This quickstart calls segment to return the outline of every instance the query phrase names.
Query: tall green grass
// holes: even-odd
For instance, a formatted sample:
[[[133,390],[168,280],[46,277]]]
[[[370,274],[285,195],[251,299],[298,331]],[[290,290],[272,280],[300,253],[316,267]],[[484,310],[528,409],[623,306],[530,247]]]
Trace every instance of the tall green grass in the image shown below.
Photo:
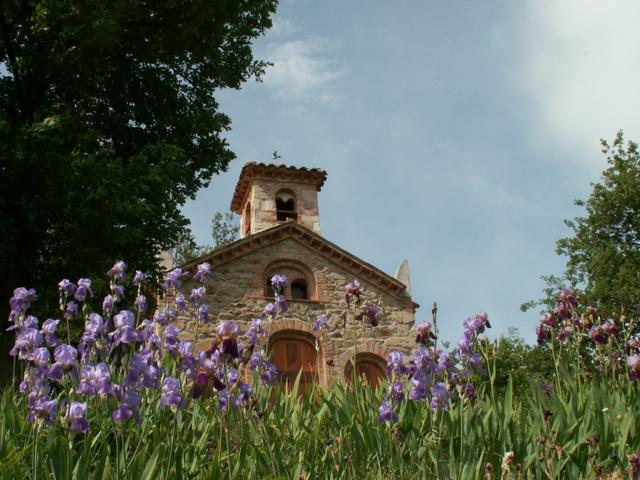
[[[70,478],[129,479],[141,480],[164,478],[189,479],[199,478],[368,479],[577,478],[608,478],[604,474],[628,474],[627,456],[640,451],[640,436],[635,428],[640,411],[637,383],[596,376],[586,380],[574,371],[560,368],[556,389],[547,396],[535,381],[525,390],[514,393],[511,381],[502,396],[492,396],[490,385],[474,399],[452,404],[450,411],[432,411],[428,405],[404,401],[397,425],[378,424],[378,410],[385,386],[375,392],[362,384],[352,388],[337,384],[328,389],[314,389],[302,397],[279,388],[273,391],[261,390],[251,407],[221,413],[215,401],[200,400],[175,413],[158,407],[159,396],[147,398],[141,409],[142,423],[113,424],[106,411],[91,414],[91,427],[87,435],[72,434],[58,427],[44,427],[37,431],[26,419],[27,411],[24,398],[7,389],[2,396],[0,428],[0,479],[45,478],[66,479]],[[507,452],[514,452],[513,463],[503,470],[501,463]]]

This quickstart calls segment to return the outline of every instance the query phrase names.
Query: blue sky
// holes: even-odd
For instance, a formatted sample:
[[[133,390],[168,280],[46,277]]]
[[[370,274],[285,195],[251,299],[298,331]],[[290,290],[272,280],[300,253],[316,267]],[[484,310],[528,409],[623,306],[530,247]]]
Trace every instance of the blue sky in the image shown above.
[[[394,1],[281,1],[272,31],[255,43],[255,56],[274,62],[261,83],[250,82],[239,91],[217,92],[222,111],[230,115],[234,125],[227,138],[238,159],[183,208],[199,243],[210,243],[210,221],[215,211],[227,211],[240,169],[246,161],[270,162],[273,150],[280,152],[284,164],[324,168],[329,176],[320,196],[321,234],[328,239],[392,275],[403,258],[409,261],[414,300],[421,304],[416,320],[429,320],[432,301],[438,301],[442,336],[454,341],[461,332],[462,320],[478,311],[487,311],[496,336],[515,326],[526,340],[533,341],[537,312],[520,313],[521,302],[539,297],[543,286],[540,275],[561,273],[565,260],[555,255],[555,241],[569,233],[562,220],[582,214],[572,200],[586,198],[606,163],[599,146],[599,138],[611,139],[620,128],[628,139],[640,141],[640,89],[636,86],[640,75],[640,4],[637,0],[465,1],[398,0]]]

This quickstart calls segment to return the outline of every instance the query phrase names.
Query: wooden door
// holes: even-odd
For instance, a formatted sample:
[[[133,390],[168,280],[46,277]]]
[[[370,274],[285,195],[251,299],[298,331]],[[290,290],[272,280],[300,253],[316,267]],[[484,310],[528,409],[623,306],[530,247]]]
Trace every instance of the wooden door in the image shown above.
[[[276,367],[280,375],[281,382],[286,383],[289,389],[293,386],[299,372],[302,371],[299,386],[298,394],[304,394],[314,381],[315,383],[318,377],[317,372],[316,350],[311,343],[303,339],[292,336],[290,337],[280,337],[275,339],[269,346],[271,353],[271,360]]]
[[[370,386],[375,389],[379,386],[380,380],[386,377],[386,373],[379,363],[365,357],[365,358],[356,358],[356,371],[358,378],[362,379]],[[349,382],[353,382],[352,363],[350,360],[345,367],[345,375]]]

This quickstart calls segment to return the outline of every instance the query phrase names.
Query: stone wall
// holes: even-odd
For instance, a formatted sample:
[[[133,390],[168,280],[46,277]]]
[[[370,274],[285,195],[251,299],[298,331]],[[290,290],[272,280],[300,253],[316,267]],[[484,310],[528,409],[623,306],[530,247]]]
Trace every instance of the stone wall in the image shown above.
[[[380,308],[380,324],[375,328],[354,320],[348,315],[344,297],[345,285],[357,277],[349,271],[292,238],[286,238],[278,242],[265,246],[213,267],[215,278],[207,284],[206,302],[209,309],[210,325],[199,326],[198,345],[201,349],[208,346],[216,325],[222,320],[236,320],[245,332],[249,322],[260,314],[265,305],[273,299],[266,296],[266,277],[280,261],[284,261],[314,275],[315,292],[311,300],[289,300],[289,311],[279,316],[269,327],[271,335],[283,330],[296,330],[315,337],[322,347],[323,365],[319,373],[322,383],[330,381],[332,377],[340,377],[355,348],[357,352],[367,352],[385,359],[389,351],[398,350],[408,353],[415,345],[413,302],[407,295],[395,296],[367,282],[366,278],[357,278],[361,283],[365,299],[375,302]],[[314,320],[321,312],[327,315],[331,329],[321,337],[313,333],[311,326]],[[196,321],[183,316],[180,320],[184,339],[193,341],[196,330]],[[187,281],[183,287],[186,298],[194,284]],[[333,367],[324,367],[328,361]]]

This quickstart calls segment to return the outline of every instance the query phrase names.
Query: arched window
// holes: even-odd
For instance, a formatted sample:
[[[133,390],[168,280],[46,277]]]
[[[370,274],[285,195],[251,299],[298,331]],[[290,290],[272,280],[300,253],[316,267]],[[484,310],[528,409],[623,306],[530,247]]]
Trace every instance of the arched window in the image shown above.
[[[272,299],[275,293],[271,284],[271,278],[275,275],[285,275],[288,279],[288,284],[283,293],[285,297],[290,300],[317,300],[317,296],[315,280],[313,273],[308,267],[301,263],[294,260],[288,260],[282,259],[274,262],[269,265],[264,272],[263,277],[260,283],[264,286],[264,296]]]
[[[270,357],[279,374],[280,381],[290,390],[299,374],[300,378],[298,393],[303,394],[310,388],[313,383],[318,381],[317,364],[317,353],[314,344],[314,337],[304,332],[293,330],[276,332],[271,338],[269,343]]]
[[[380,380],[386,377],[386,373],[384,367],[385,363],[383,359],[377,355],[369,353],[360,353],[356,355],[356,373],[358,377],[375,389],[379,386]],[[353,373],[352,360],[350,360],[346,363],[344,374],[349,383],[353,382],[354,377]]]
[[[276,217],[277,221],[283,222],[292,219],[293,221],[297,221],[296,203],[294,195],[288,191],[279,191],[276,196]]]
[[[305,279],[298,278],[291,283],[291,299],[308,299],[307,283]]]
[[[274,297],[275,295],[275,291],[271,283],[271,277],[268,277],[266,281],[266,296],[269,297]]]

